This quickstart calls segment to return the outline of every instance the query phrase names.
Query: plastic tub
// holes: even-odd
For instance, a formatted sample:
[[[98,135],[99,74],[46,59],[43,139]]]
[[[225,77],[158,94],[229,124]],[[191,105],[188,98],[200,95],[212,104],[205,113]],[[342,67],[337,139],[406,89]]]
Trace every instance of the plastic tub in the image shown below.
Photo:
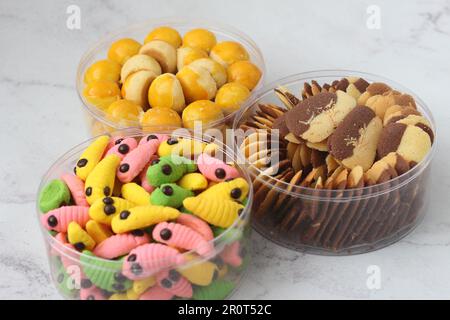
[[[177,269],[176,277],[185,270],[192,272],[196,268],[206,268],[204,263],[214,263],[213,281],[209,285],[201,284],[191,284],[194,292],[193,299],[224,299],[230,297],[239,284],[248,266],[250,257],[250,236],[251,230],[249,222],[253,194],[249,175],[244,171],[242,166],[235,165],[241,175],[249,184],[250,188],[246,204],[239,218],[228,228],[209,242],[215,247],[212,254],[206,256],[194,255],[194,250],[180,253],[186,260],[182,264],[160,270],[154,274]],[[61,295],[67,299],[84,299],[91,298],[88,290],[84,290],[88,283],[85,271],[89,268],[91,273],[96,270],[97,275],[106,279],[122,276],[121,262],[114,260],[108,260],[97,257],[91,257],[88,261],[86,255],[63,244],[41,225],[40,221],[41,213],[37,206],[37,216],[44,239],[50,266],[51,278]],[[81,153],[94,139],[90,139],[76,146],[60,157],[50,168],[44,176],[40,184],[38,194],[50,180],[58,178],[65,173],[72,172]],[[125,291],[121,288],[116,290],[115,295],[102,289],[95,291],[97,295],[101,293],[104,298],[132,300],[141,297],[129,289]],[[115,132],[111,136],[121,135],[128,137],[140,137],[144,135],[136,129],[127,129]],[[219,149],[227,159],[234,159],[231,150],[217,142]],[[114,282],[128,283],[127,289],[136,283],[121,279]],[[175,136],[187,138],[192,137],[191,133],[187,132]],[[160,131],[152,133],[171,133],[168,131]]]
[[[261,170],[247,163],[254,187],[254,199],[255,207],[252,218],[254,229],[271,241],[288,248],[315,254],[330,255],[343,255],[363,253],[390,245],[411,232],[422,220],[427,210],[429,188],[430,164],[436,148],[435,140],[431,150],[421,162],[405,173],[384,183],[366,187],[342,190],[318,189],[293,185],[269,175],[264,175]],[[330,83],[335,80],[350,76],[361,77],[370,82],[384,82],[398,91],[412,95],[416,101],[417,107],[430,122],[435,134],[436,130],[432,114],[424,102],[411,91],[388,79],[372,74],[343,70],[324,70],[297,74],[276,81],[264,87],[253,97],[235,118],[233,129],[237,129],[259,110],[258,104],[274,104],[286,109],[274,92],[274,87],[283,86],[299,98],[304,83],[315,79],[319,84]],[[245,157],[239,150],[238,155]]]
[[[137,121],[122,120],[120,123],[108,119],[106,113],[93,105],[86,100],[82,93],[85,86],[84,79],[85,72],[89,66],[97,60],[106,59],[109,46],[115,41],[122,38],[131,38],[141,42],[152,29],[161,26],[169,26],[175,28],[181,35],[193,28],[205,28],[213,32],[216,36],[218,41],[236,41],[243,45],[249,54],[250,60],[261,70],[261,77],[257,86],[252,90],[252,94],[263,85],[265,70],[265,65],[263,56],[260,50],[254,41],[245,34],[231,26],[211,21],[180,18],[164,18],[166,19],[151,20],[144,23],[133,25],[107,35],[89,49],[83,56],[80,61],[77,71],[76,83],[78,95],[81,101],[89,131],[92,136],[95,136],[105,132],[109,132],[130,127],[139,127],[142,125]],[[210,123],[204,128],[218,128],[226,126],[231,128],[236,111],[226,116],[222,120]]]

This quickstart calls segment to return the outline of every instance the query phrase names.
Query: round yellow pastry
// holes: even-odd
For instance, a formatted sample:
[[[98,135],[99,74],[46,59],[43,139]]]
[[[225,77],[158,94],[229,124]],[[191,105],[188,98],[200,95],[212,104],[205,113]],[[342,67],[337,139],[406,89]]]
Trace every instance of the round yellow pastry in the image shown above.
[[[143,115],[141,119],[141,124],[144,128],[146,126],[157,127],[163,129],[163,128],[180,127],[182,126],[182,121],[178,113],[174,109],[159,107],[161,108],[152,108],[146,111]]]
[[[240,44],[236,42],[232,41],[224,41],[217,44],[212,48],[210,53],[210,57],[221,64],[225,67],[227,67],[232,64],[238,61],[249,60],[249,55],[245,48]]]
[[[177,65],[177,53],[175,47],[168,43],[164,41],[160,40],[153,40],[143,45],[139,51],[140,54],[144,54],[153,57],[160,65],[163,73],[175,73]]]
[[[109,107],[109,105],[115,101],[120,99],[120,90],[118,85],[116,82],[108,81],[98,81],[96,82],[92,82],[87,84],[83,91],[83,95],[88,102],[103,110]]]
[[[211,75],[207,70],[201,67],[197,67],[188,65],[182,68],[176,75],[181,84],[185,98],[186,102],[189,103],[193,102],[197,100],[209,100],[214,98],[217,90],[216,82]]]
[[[210,123],[223,119],[223,114],[221,108],[211,101],[207,100],[198,100],[188,105],[184,110],[182,115],[183,125],[186,128],[193,129],[196,121],[201,121],[202,125],[204,126]]]
[[[179,33],[174,29],[170,27],[165,26],[161,26],[156,28],[149,33],[146,37],[143,43],[147,43],[154,40],[161,40],[166,42],[170,44],[174,47],[177,48],[181,46],[182,40],[182,39]]]
[[[250,92],[247,87],[237,82],[231,82],[222,86],[218,91],[215,99],[215,103],[221,108],[223,113],[226,115],[230,114],[238,110],[249,96]]]
[[[199,48],[208,52],[215,46],[217,42],[214,33],[211,32],[205,29],[197,28],[199,29],[194,29],[189,31],[184,35],[183,40],[183,47]]]
[[[237,82],[242,84],[250,90],[254,89],[258,83],[261,77],[261,72],[256,65],[249,61],[239,61],[230,65],[227,71],[228,77],[228,81],[233,82]]]
[[[148,101],[147,97],[150,84],[155,79],[157,75],[152,71],[145,70],[141,70],[133,73],[127,77],[122,87],[121,91],[123,99],[129,100],[140,106],[145,110],[148,108]]]
[[[191,66],[198,67],[202,67],[208,71],[211,75],[215,81],[216,83],[217,88],[219,88],[227,82],[227,74],[226,70],[221,64],[216,61],[209,58],[201,58],[190,63],[189,65]]]
[[[125,99],[121,99],[114,102],[108,107],[106,111],[108,119],[116,123],[125,123],[139,121],[139,117],[143,111],[141,107],[133,102]]]
[[[132,74],[136,72],[145,70],[154,73],[155,77],[161,74],[161,68],[158,62],[153,58],[147,55],[143,54],[138,54],[127,60],[127,61],[123,66],[121,70],[121,83],[125,82],[128,77]]]
[[[85,72],[84,83],[88,84],[92,82],[103,81],[109,81],[116,82],[119,80],[121,65],[115,61],[111,60],[99,60],[91,65]]]
[[[181,113],[185,106],[185,101],[183,91],[180,83],[176,76],[170,73],[166,73],[159,76],[154,80],[150,86],[148,93],[148,100],[152,108],[161,107],[170,108],[180,113]]]
[[[199,48],[183,47],[177,49],[177,68],[179,72],[184,66],[185,66],[198,59],[205,58],[209,57],[208,56],[207,52]]]
[[[140,43],[133,39],[128,38],[124,38],[116,41],[111,45],[108,54],[108,58],[119,63],[121,66],[131,57],[138,53],[139,49],[140,49],[141,45]]]

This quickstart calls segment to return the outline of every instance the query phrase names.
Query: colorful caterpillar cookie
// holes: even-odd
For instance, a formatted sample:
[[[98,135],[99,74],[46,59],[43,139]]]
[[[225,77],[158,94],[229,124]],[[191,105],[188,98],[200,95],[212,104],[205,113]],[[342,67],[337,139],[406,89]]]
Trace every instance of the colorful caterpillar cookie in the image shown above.
[[[125,183],[130,182],[136,177],[137,177],[142,170],[149,162],[151,158],[156,152],[159,145],[159,140],[154,139],[144,144],[140,144],[138,147],[131,151],[125,156],[121,162],[117,172],[117,176],[120,181]]]
[[[87,202],[92,205],[96,200],[105,197],[111,196],[114,188],[115,176],[115,171],[120,162],[120,157],[114,154],[111,154],[106,156],[96,165],[87,178],[85,184],[85,191]]]
[[[110,140],[108,136],[101,136],[91,144],[81,155],[79,159],[76,164],[76,166],[74,170],[76,175],[82,180],[85,181],[90,173],[101,159],[104,152],[109,143]]]
[[[157,274],[156,278],[158,285],[162,288],[166,290],[175,296],[185,298],[191,298],[193,294],[192,284],[177,271],[172,269],[168,271],[166,270],[161,272]]]
[[[132,138],[125,138],[120,140],[120,141],[110,148],[108,150],[106,154],[107,155],[111,154],[115,154],[119,156],[122,161],[126,155],[137,147],[137,143],[136,139]]]
[[[124,210],[117,215],[113,217],[111,224],[112,230],[116,233],[122,233],[138,229],[143,229],[161,222],[175,219],[179,216],[180,212],[176,209],[169,207],[150,205],[145,206],[140,206],[134,207],[128,210]]]
[[[82,206],[89,206],[89,204],[86,199],[85,192],[84,182],[77,176],[72,174],[64,174],[61,176],[61,180],[63,180],[69,189],[73,200],[75,204],[75,205]]]
[[[185,257],[175,249],[162,244],[151,243],[149,244],[142,245],[131,251],[125,258],[122,270],[124,275],[133,280],[137,280],[144,279],[152,275],[161,270],[169,267],[181,265],[185,262]]]
[[[205,240],[209,241],[215,238],[212,230],[210,226],[203,220],[193,215],[184,213],[181,213],[176,220],[176,222],[180,224],[188,227],[200,234]]]
[[[59,208],[52,210],[41,216],[41,222],[44,227],[48,230],[53,230],[59,232],[67,232],[68,226],[73,221],[84,227],[89,219],[89,208],[82,206],[64,206]]]
[[[122,185],[121,192],[123,198],[137,205],[147,205],[151,204],[150,199],[150,194],[142,187],[135,183],[127,183]]]
[[[66,184],[62,181],[58,179],[54,179],[47,184],[42,190],[39,195],[38,204],[39,202],[39,208],[41,212],[45,213],[51,210],[58,208],[63,205],[67,205],[70,204],[71,196],[69,189]]]
[[[202,153],[197,159],[199,171],[207,178],[212,181],[218,182],[239,177],[239,173],[237,169],[224,163],[224,162],[205,153]]]
[[[98,222],[103,224],[110,225],[112,220],[114,216],[118,215],[121,211],[127,210],[136,206],[136,204],[124,199],[117,197],[104,197],[94,202],[89,209],[89,214],[90,218]]]
[[[71,243],[78,251],[82,251],[86,249],[88,250],[92,250],[95,246],[96,245],[95,241],[79,224],[74,221],[68,225],[67,236],[69,243]]]
[[[158,155],[161,157],[171,155],[176,155],[190,157],[194,155],[200,154],[206,148],[207,144],[203,142],[199,142],[194,140],[188,139],[178,138],[172,137],[161,143],[158,149]]]
[[[81,285],[80,292],[80,299],[83,300],[106,300],[105,296],[102,290],[98,288],[94,285],[92,283],[89,279],[85,278],[80,281],[80,287]]]
[[[170,246],[186,250],[195,250],[198,254],[202,256],[207,256],[213,253],[213,247],[211,243],[206,240],[203,236],[192,229],[186,226],[176,223],[172,223],[162,222],[155,226],[152,235],[155,240],[159,242],[164,243]]]
[[[113,259],[127,254],[133,249],[143,244],[150,242],[150,238],[147,233],[141,230],[135,230],[131,232],[126,234],[117,234],[110,237],[106,239],[102,242],[98,244],[93,252],[96,256],[108,259]]]
[[[241,178],[237,178],[230,181],[222,182],[212,186],[200,194],[202,195],[216,197],[220,199],[227,199],[241,202],[247,197],[249,190],[249,185],[245,179]]]
[[[128,289],[132,286],[132,282],[121,273],[123,261],[105,260],[97,258],[92,252],[85,250],[80,258],[82,265],[83,271],[87,278],[96,286],[110,292],[122,292]]]
[[[239,215],[243,210],[244,206],[233,201],[227,200],[222,200],[209,197],[204,197],[200,196],[187,198],[183,202],[183,206],[197,216],[211,224],[218,227],[227,228],[231,226],[235,222]]]
[[[153,162],[151,166],[148,168],[147,175],[148,182],[153,186],[157,187],[163,184],[168,183],[173,183],[177,181],[182,178],[185,173],[195,172],[197,169],[197,165],[189,159],[175,155],[171,155],[167,156],[163,156]]]
[[[152,204],[156,205],[169,206],[174,208],[178,208],[183,205],[183,200],[188,197],[192,197],[194,195],[192,192],[181,187],[176,184],[169,183],[167,184],[163,184],[159,187],[155,189],[152,193],[150,197]]]

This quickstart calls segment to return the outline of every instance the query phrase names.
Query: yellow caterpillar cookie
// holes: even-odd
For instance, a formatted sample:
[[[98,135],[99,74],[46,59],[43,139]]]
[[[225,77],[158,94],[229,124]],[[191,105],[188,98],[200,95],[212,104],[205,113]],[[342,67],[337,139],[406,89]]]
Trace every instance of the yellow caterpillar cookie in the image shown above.
[[[94,168],[100,160],[109,142],[109,137],[105,135],[106,136],[101,136],[88,146],[81,155],[78,161],[74,170],[76,175],[81,179],[85,181],[89,174]]]
[[[178,185],[184,189],[193,191],[202,190],[206,189],[208,186],[208,182],[206,178],[200,173],[189,173],[185,175],[178,181]]]
[[[138,229],[142,229],[153,225],[162,222],[175,219],[180,215],[180,212],[176,209],[169,207],[148,205],[146,206],[138,206],[121,212],[113,218],[111,224],[112,228],[115,233],[122,233]]]
[[[153,276],[140,280],[135,280],[133,283],[132,289],[135,293],[139,295],[143,293],[149,288],[155,285],[156,283],[156,278]]]
[[[211,198],[225,199],[239,201],[243,201],[248,194],[249,186],[246,180],[242,178],[237,178],[230,181],[221,182],[214,185],[200,194],[199,196],[207,196]]]
[[[85,228],[88,234],[94,239],[95,243],[100,243],[114,234],[111,231],[107,226],[100,223],[94,220],[89,220],[86,224]]]
[[[152,204],[150,202],[150,195],[144,188],[139,185],[135,183],[127,183],[122,186],[121,192],[123,198],[140,206],[148,205]]]
[[[89,217],[99,223],[110,225],[112,220],[114,216],[125,210],[127,210],[136,206],[136,204],[130,201],[117,197],[105,197],[94,202],[89,209]]]
[[[191,155],[196,155],[202,153],[206,147],[207,143],[195,140],[172,137],[167,140],[161,143],[158,148],[158,155],[161,157],[173,154],[189,157]]]
[[[77,222],[73,221],[69,223],[68,228],[67,235],[69,243],[71,243],[78,251],[82,251],[86,249],[89,250],[93,250],[96,244],[93,238],[84,230],[82,228]]]
[[[85,191],[87,202],[91,205],[99,198],[107,197],[111,195],[114,188],[115,177],[116,175],[116,170],[119,165],[121,160],[119,156],[115,154],[108,155],[98,163],[88,176],[85,183]]]
[[[196,263],[193,265],[186,268],[179,268],[178,272],[193,284],[201,286],[207,286],[213,281],[215,273],[218,267],[213,263],[209,261],[202,261],[204,262]],[[190,254],[185,256],[187,261],[191,261],[199,258],[192,254]]]
[[[192,197],[186,198],[183,202],[184,207],[195,215],[215,226],[226,228],[232,225],[234,221],[238,218],[241,211],[243,210],[244,206],[234,201],[212,197],[200,196]]]

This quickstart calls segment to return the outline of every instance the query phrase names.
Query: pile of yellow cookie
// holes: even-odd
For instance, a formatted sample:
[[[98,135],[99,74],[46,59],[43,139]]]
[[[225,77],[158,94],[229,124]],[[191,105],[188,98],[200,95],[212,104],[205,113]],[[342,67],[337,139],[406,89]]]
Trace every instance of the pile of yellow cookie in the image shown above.
[[[134,39],[126,38],[120,39],[111,44],[107,54],[107,59],[97,61],[88,67],[84,75],[84,84],[83,95],[86,101],[106,113],[106,119],[120,127],[138,123],[142,126],[175,127],[193,128],[196,121],[200,121],[203,126],[215,125],[227,116],[237,111],[260,81],[262,74],[258,66],[251,62],[249,54],[242,44],[232,41],[218,41],[214,33],[208,30],[199,28],[188,31],[182,37],[177,30],[167,26],[162,26],[154,29],[145,37],[143,45]]]

